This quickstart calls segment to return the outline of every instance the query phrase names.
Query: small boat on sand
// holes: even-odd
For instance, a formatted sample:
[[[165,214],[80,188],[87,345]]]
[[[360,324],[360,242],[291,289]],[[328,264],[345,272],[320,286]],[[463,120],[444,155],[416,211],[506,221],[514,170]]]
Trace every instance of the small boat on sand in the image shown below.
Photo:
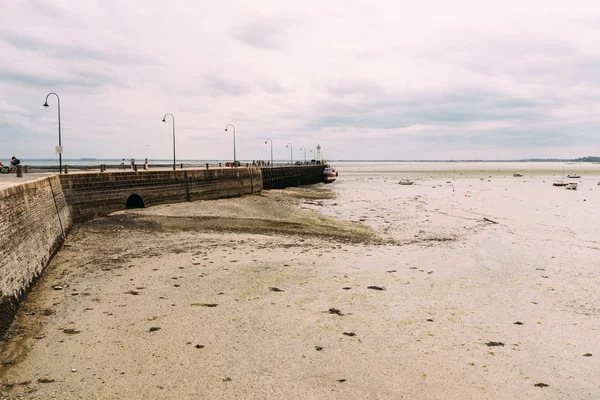
[[[566,187],[567,190],[577,190],[578,183],[574,182],[571,182],[567,184]]]
[[[561,181],[557,181],[553,183],[553,186],[562,187],[568,186],[566,185],[569,183],[564,182],[564,165],[563,168],[562,175],[562,179]]]
[[[573,179],[578,179],[582,177],[579,175],[574,174],[570,174],[568,175],[567,176],[567,177]]]
[[[514,175],[513,173],[513,177],[523,177],[523,174],[519,173],[515,173]]]
[[[415,182],[408,179],[403,179],[399,181],[399,184],[402,185],[413,185],[414,183]]]

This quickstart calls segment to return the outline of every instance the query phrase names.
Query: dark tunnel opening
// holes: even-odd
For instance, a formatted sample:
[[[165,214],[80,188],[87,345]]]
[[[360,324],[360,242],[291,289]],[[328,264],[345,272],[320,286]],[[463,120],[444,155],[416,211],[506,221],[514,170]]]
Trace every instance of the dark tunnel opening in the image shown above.
[[[143,198],[136,194],[133,194],[127,199],[126,204],[126,209],[145,208],[145,204]]]

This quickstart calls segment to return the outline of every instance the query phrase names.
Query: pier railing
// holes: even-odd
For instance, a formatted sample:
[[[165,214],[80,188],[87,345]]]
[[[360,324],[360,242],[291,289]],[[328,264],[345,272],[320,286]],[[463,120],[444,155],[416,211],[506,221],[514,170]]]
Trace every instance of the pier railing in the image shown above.
[[[94,164],[86,165],[70,164],[64,163],[63,166],[67,173],[70,171],[98,171],[102,172],[107,171],[130,171],[132,170],[139,171],[146,169],[145,163],[137,163],[132,166],[130,163],[123,164]],[[205,169],[216,168],[232,168],[236,167],[232,162],[214,162],[210,163],[176,163],[176,169],[196,169],[201,168]],[[262,169],[268,169],[281,168],[314,166],[319,164],[305,164],[297,165],[286,163],[276,163],[272,166],[266,166],[245,162],[238,162],[237,167],[246,167],[256,166]],[[24,173],[46,172],[59,172],[59,165],[24,165],[23,170]],[[152,170],[157,169],[172,169],[173,163],[153,163],[148,165],[147,169]]]

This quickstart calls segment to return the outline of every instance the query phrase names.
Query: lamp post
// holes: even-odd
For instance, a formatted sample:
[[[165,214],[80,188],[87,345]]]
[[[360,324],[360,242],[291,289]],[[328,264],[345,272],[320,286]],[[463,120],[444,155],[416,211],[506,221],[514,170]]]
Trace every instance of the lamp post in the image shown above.
[[[300,149],[300,150],[304,149],[304,162],[306,165],[307,160],[306,153],[306,147],[304,146],[303,145]]]
[[[235,126],[231,124],[228,124],[225,129],[225,131],[228,131],[228,127],[231,126],[233,129],[233,140],[234,158],[234,166],[237,166],[236,153],[235,133]]]
[[[59,147],[62,147],[61,139],[61,129],[60,108],[60,99],[59,97],[56,93],[52,92],[47,95],[45,102],[43,106],[47,108],[48,106],[49,108],[48,102],[48,98],[51,94],[55,95],[58,101],[58,127],[59,139],[58,143]],[[62,174],[62,148],[61,148],[59,152],[59,173]]]
[[[268,138],[265,141],[265,143],[266,145],[268,140],[270,142],[270,146],[271,162],[271,167],[273,167],[273,148],[272,139]]]
[[[175,119],[172,113],[167,113],[163,118],[162,122],[166,122],[166,118],[169,114],[172,118],[173,126],[173,170],[176,170],[176,163],[175,144]]]
[[[293,150],[292,145],[293,144],[289,143],[286,145],[286,149],[289,145],[290,149],[290,163],[293,164]]]

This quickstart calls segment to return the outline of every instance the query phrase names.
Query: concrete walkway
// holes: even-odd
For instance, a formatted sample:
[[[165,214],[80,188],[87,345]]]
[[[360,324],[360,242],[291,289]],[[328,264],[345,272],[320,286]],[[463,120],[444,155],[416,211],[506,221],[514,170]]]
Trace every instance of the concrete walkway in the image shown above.
[[[4,174],[0,174],[0,190],[19,185],[27,182],[34,181],[38,179],[57,174],[54,172],[49,172],[47,173],[31,173],[23,174],[23,177],[17,177],[15,173]]]

